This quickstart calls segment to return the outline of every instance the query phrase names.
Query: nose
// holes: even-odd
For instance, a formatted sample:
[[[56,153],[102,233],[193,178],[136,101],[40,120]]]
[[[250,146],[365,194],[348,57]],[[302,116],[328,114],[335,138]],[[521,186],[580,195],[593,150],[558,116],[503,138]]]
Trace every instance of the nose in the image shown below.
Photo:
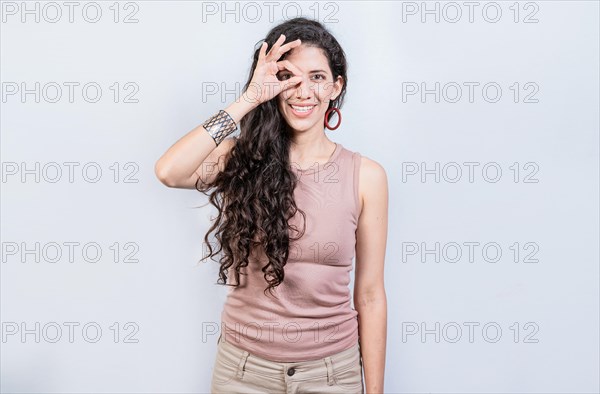
[[[295,94],[297,99],[302,99],[311,98],[312,93],[313,89],[312,85],[308,77],[304,76],[303,76],[301,81],[295,89],[296,90]]]

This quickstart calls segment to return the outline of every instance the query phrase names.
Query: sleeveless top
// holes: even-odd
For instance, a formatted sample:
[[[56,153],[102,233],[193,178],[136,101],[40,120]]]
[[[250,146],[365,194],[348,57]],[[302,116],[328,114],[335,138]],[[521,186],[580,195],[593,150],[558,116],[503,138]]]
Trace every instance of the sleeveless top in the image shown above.
[[[358,343],[358,312],[351,306],[349,285],[356,245],[356,231],[360,207],[358,188],[360,153],[347,150],[337,142],[336,147],[328,162],[321,164],[315,163],[310,168],[303,170],[292,164],[292,169],[299,179],[294,192],[296,204],[306,215],[305,222],[299,211],[288,221],[299,231],[289,230],[290,238],[298,238],[306,222],[305,234],[296,241],[290,239],[289,257],[284,269],[285,276],[283,282],[269,292],[263,292],[268,285],[260,268],[269,263],[262,246],[251,251],[248,267],[241,268],[240,286],[229,288],[221,316],[221,333],[225,341],[262,358],[277,362],[297,362],[323,358],[347,349]],[[234,282],[235,278],[230,271],[229,279]]]

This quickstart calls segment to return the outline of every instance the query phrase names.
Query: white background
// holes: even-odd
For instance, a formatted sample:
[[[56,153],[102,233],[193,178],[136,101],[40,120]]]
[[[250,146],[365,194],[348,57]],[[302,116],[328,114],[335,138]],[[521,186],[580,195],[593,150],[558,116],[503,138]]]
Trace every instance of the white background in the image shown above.
[[[247,78],[254,47],[274,25],[295,16],[297,7],[308,17],[319,17],[343,45],[349,64],[348,87],[341,128],[327,132],[329,138],[380,163],[387,171],[390,197],[388,242],[385,271],[388,306],[386,392],[586,393],[599,392],[598,103],[598,1],[477,2],[469,22],[469,8],[462,2],[298,2],[296,8],[274,1],[271,17],[267,3],[227,3],[230,14],[223,13],[223,2],[156,1],[76,3],[71,24],[65,3],[31,2],[2,2],[1,51],[2,258],[1,269],[1,391],[13,393],[209,392],[225,289],[217,285],[217,262],[196,266],[213,210],[203,195],[193,190],[168,189],[154,177],[154,164],[172,143],[234,100]],[[402,96],[407,82],[432,91],[439,82],[439,103],[432,94]],[[92,81],[103,89],[99,102],[87,102],[81,88]],[[85,5],[90,19],[99,7],[103,14],[95,24],[81,15]],[[490,178],[498,167],[503,171],[497,183],[482,175],[485,164]],[[502,89],[498,102],[493,88],[482,94],[482,87],[489,83]],[[103,256],[94,264],[95,248],[82,250],[83,245],[97,245]],[[34,94],[21,95],[21,88],[33,90],[39,81],[39,103]],[[461,246],[462,257],[451,263],[454,243]],[[412,163],[432,173],[409,175]],[[103,169],[97,183],[82,175],[86,163],[89,177]],[[219,94],[206,95],[206,84],[218,84]],[[466,242],[479,243],[470,262]],[[490,262],[498,249],[481,247],[496,245],[503,252],[498,262]],[[421,254],[424,249],[433,250],[439,242],[441,255]],[[66,84],[78,83],[71,103]],[[477,163],[471,183],[466,162]],[[55,104],[53,83],[64,88]],[[478,83],[469,101],[467,82]],[[462,96],[454,103],[455,85],[462,87]],[[419,249],[417,256],[405,253],[415,243]],[[68,162],[77,163],[71,183]],[[70,262],[68,242],[77,243]],[[51,261],[59,244],[61,254],[56,263]],[[23,5],[38,12],[23,14]],[[130,253],[137,263],[123,262]],[[138,22],[123,23],[128,14]],[[96,326],[103,331],[95,343]],[[73,324],[72,343],[69,339],[69,324]],[[463,175],[453,181],[458,166]],[[132,103],[124,98],[135,90]],[[52,23],[58,8],[63,15]],[[524,262],[529,254],[537,263]],[[493,23],[498,8],[503,14]],[[54,182],[57,167],[63,172]],[[538,22],[524,23],[528,16]]]

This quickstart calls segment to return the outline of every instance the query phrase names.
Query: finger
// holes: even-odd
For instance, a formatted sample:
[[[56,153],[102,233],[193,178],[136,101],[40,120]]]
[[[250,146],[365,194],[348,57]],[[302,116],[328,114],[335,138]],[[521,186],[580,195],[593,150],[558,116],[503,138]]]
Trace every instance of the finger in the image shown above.
[[[301,45],[301,41],[302,40],[299,39],[292,41],[284,45],[282,45],[277,48],[277,52],[274,52],[275,57],[270,60],[275,61],[276,61],[280,59],[286,52]]]
[[[280,89],[283,90],[287,90],[294,87],[296,85],[302,81],[302,78],[300,77],[292,77],[292,78],[280,82]]]
[[[272,61],[273,56],[278,52],[280,45],[284,42],[285,38],[286,37],[282,34],[276,41],[273,45],[269,50],[267,54],[267,59],[268,61]],[[279,57],[278,55],[277,58]]]
[[[281,46],[280,51],[282,54],[288,51],[289,50],[301,45],[301,41],[302,40],[298,39]]]
[[[259,50],[259,54],[258,61],[260,62],[264,60],[266,56],[266,51],[267,43],[268,42],[264,41],[261,46]]]
[[[268,60],[269,59],[276,55],[276,59],[280,58],[277,54],[281,45],[285,40],[285,35],[282,34],[276,41],[272,47],[267,55]]]
[[[290,71],[296,75],[300,75],[301,71],[293,64],[289,61],[287,60],[283,60],[276,63],[279,70],[283,70],[286,69]]]

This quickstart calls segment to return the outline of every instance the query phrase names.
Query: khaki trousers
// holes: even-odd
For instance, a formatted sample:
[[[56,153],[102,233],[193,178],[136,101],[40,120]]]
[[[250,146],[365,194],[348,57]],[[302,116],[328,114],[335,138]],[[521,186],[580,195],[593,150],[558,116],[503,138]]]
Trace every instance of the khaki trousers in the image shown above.
[[[348,349],[322,359],[298,362],[275,362],[254,355],[224,340],[222,334],[218,339],[216,360],[214,366],[211,384],[211,393],[291,393],[319,393],[324,394],[333,393],[364,394],[364,388],[360,347],[358,343]]]

